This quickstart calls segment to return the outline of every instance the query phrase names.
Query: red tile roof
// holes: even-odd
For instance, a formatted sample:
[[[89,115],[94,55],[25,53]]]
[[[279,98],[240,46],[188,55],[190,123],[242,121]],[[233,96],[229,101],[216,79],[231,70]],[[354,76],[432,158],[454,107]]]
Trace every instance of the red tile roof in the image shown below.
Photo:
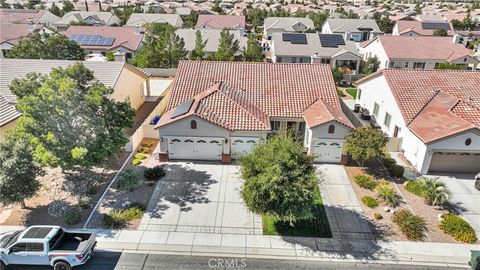
[[[433,29],[423,29],[422,24],[422,22],[418,21],[401,20],[397,22],[398,31],[400,34],[405,33],[412,31],[419,34],[419,35],[426,36],[433,36],[435,30]],[[450,30],[447,31],[447,34],[450,36],[454,34],[453,26],[452,26],[450,22]]]
[[[178,117],[171,120],[171,115],[177,106],[193,97],[198,104],[194,103],[189,113],[196,115],[231,130],[270,130],[268,117],[302,118],[307,109],[320,99],[328,108],[328,112],[322,112],[317,108],[309,110],[307,118],[311,120],[315,117],[315,113],[325,113],[329,118],[351,127],[353,127],[342,111],[329,65],[296,64],[278,63],[226,62],[203,61],[181,61],[178,67],[175,80],[170,95],[166,113],[156,127],[168,124],[182,118]],[[319,119],[315,119],[316,124]]]
[[[22,38],[30,34],[34,25],[26,24],[17,24],[1,23],[0,26],[0,44],[6,42],[7,42],[13,45],[17,44],[20,40]]]
[[[215,29],[219,29],[230,28],[230,29],[245,28],[245,16],[220,15],[210,15],[200,14],[198,17],[197,23],[196,27],[198,27],[205,24]]]
[[[410,130],[425,142],[431,142],[473,128],[480,129],[480,72],[452,70],[384,69],[360,81],[360,83],[380,75],[384,76],[388,84],[405,121]]]
[[[304,113],[304,118],[306,122],[310,128],[332,121],[335,121],[348,127],[353,128],[355,127],[352,124],[344,114],[341,109],[331,106],[326,103],[321,99],[320,99],[307,109]]]
[[[11,9],[13,10],[5,9],[1,9],[0,12],[0,22],[5,23],[3,22],[18,23],[26,23],[35,22],[35,23],[48,11],[44,10],[19,10]]]
[[[453,60],[467,56],[473,56],[474,52],[468,49],[464,45],[453,43],[452,37],[422,36],[413,37],[407,36],[392,36],[384,35],[376,37],[376,38],[382,45],[387,55],[390,59],[410,59],[443,60]],[[373,41],[365,45],[366,46],[373,42]]]
[[[112,50],[119,46],[122,46],[133,51],[138,50],[144,35],[145,34],[136,33],[136,27],[131,27],[125,26],[121,27],[103,26],[70,26],[66,31],[62,33],[68,37],[72,35],[98,35],[102,36],[106,38],[115,38],[114,43],[110,46],[82,46],[82,48],[89,49]]]

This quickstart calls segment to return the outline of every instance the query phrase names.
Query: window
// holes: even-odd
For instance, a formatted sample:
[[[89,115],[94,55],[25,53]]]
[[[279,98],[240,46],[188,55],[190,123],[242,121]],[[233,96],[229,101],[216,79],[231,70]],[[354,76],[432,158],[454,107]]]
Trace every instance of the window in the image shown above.
[[[391,61],[393,62],[390,62],[390,66],[388,67],[393,68],[395,63],[396,62]]]
[[[335,126],[334,125],[330,125],[328,129],[328,133],[331,134],[333,134],[335,131]]]
[[[379,104],[375,103],[374,104],[373,113],[378,119],[379,108]]]
[[[389,113],[385,113],[384,125],[387,127],[390,127],[391,121],[391,115]]]
[[[407,68],[408,68],[409,64],[409,62],[406,62],[404,67]]]
[[[323,64],[330,64],[330,59],[323,59],[322,57],[321,62]]]
[[[414,64],[413,68],[416,69],[424,69],[425,67],[425,62],[414,62]]]
[[[280,121],[272,121],[270,122],[272,130],[272,131],[276,131],[280,130]]]
[[[31,252],[43,252],[44,248],[42,243],[30,243],[28,244],[27,245],[27,250]]]
[[[191,129],[197,129],[197,122],[194,120],[193,119],[190,123]]]
[[[12,253],[19,252],[23,252],[27,251],[26,244],[27,243],[19,243],[15,245],[10,249]]]

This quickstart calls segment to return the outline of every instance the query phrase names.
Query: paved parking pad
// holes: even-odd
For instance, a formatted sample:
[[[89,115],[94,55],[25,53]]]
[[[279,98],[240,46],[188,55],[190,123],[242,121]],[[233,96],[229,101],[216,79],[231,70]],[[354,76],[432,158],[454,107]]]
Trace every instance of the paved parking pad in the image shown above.
[[[188,163],[181,162],[177,163],[168,163],[167,168],[167,175],[157,185],[138,230],[155,231],[213,233],[240,234],[262,234],[261,217],[253,214],[247,210],[241,198],[240,193],[242,182],[239,177],[239,166],[232,165]]]

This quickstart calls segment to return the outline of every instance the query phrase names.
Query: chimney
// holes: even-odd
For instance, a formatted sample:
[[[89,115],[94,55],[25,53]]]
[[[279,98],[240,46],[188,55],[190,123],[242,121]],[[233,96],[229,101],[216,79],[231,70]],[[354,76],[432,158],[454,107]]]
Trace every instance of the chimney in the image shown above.
[[[314,64],[321,64],[321,58],[318,54],[317,51],[315,54],[311,56],[311,63]]]
[[[344,36],[345,40],[346,41],[350,41],[351,37],[351,32],[350,31],[346,31],[345,34],[345,38]]]
[[[114,61],[119,62],[125,62],[126,60],[126,55],[125,53],[120,51],[121,50],[117,50],[114,54]]]
[[[32,32],[34,31],[36,27],[35,23],[31,22],[29,25],[29,31]]]
[[[453,42],[455,44],[460,44],[461,38],[462,37],[458,34],[454,34],[453,37],[452,43]]]
[[[135,34],[138,35],[142,34],[141,33],[141,28],[139,24],[136,24],[135,30]]]

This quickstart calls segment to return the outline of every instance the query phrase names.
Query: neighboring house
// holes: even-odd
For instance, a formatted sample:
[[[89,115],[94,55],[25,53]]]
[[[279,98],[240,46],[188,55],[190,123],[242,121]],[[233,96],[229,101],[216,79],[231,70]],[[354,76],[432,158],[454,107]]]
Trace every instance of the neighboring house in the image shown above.
[[[455,34],[454,29],[451,23],[445,22],[424,22],[408,20],[400,20],[396,22],[396,23],[393,29],[392,35],[397,36],[433,36],[436,29],[445,29],[447,32],[447,36],[452,36]]]
[[[463,45],[458,43],[459,39],[457,35],[453,37],[419,36],[415,37],[403,36],[389,36],[385,35],[361,44],[360,51],[364,56],[364,61],[370,57],[377,56],[380,63],[380,68],[402,68],[425,69],[435,69],[439,64],[446,63],[455,64],[464,69],[470,69],[478,63],[478,60],[474,58],[474,53]]]
[[[32,24],[18,24],[4,23],[0,23],[0,58],[4,58],[9,51],[23,38],[27,36],[31,33],[36,29],[36,25]]]
[[[355,43],[351,41],[345,41],[342,35],[338,34],[297,33],[274,33],[271,44],[272,61],[279,63],[319,63],[328,64],[332,67],[337,67],[347,69],[354,73],[358,73],[362,59],[358,52]]]
[[[343,35],[345,40],[350,40],[356,42],[360,42],[369,40],[375,37],[384,34],[379,28],[375,20],[371,19],[327,19],[324,23],[322,27],[322,33],[326,34],[330,34],[334,33]]]
[[[110,12],[99,12],[77,11],[72,11],[67,13],[63,16],[61,20],[55,23],[55,27],[60,31],[64,31],[72,24],[83,24],[91,26],[120,26],[123,22],[116,15]]]
[[[183,22],[179,14],[159,14],[137,13],[133,13],[129,18],[128,22],[127,20],[126,26],[143,26],[148,23],[167,23],[178,29],[183,27]]]
[[[46,10],[21,9],[0,9],[0,23],[15,23],[32,24],[30,23],[37,24],[42,24],[50,26],[60,20],[60,18]]]
[[[150,91],[149,78],[148,74],[138,69],[123,62],[82,62],[87,68],[94,72],[94,76],[105,85],[113,88],[112,98],[119,101],[129,101],[132,107],[139,110],[149,95]],[[10,91],[9,86],[12,80],[16,78],[22,77],[31,72],[35,72],[45,74],[49,72],[54,68],[59,67],[65,68],[81,61],[61,60],[14,59],[0,59],[0,141],[6,130],[13,128],[15,126],[15,122],[21,114],[14,108],[17,101],[16,96]]]
[[[225,29],[235,30],[239,30],[242,36],[244,35],[245,31],[245,16],[221,15],[213,15],[199,14],[197,22],[195,29],[216,29],[220,30]]]
[[[156,126],[160,135],[160,161],[166,161],[170,159],[193,160],[215,160],[227,163],[243,154],[250,153],[256,145],[263,143],[271,136],[281,131],[289,130],[296,139],[303,142],[309,154],[316,155],[315,161],[322,162],[340,163],[342,157],[344,137],[354,127],[342,111],[339,99],[329,65],[271,63],[192,61],[181,61],[178,67],[174,84],[170,92],[167,109]]]
[[[315,29],[313,22],[310,18],[292,17],[267,17],[264,21],[263,29],[264,33],[264,37],[268,40],[271,40],[273,33],[281,33],[286,32],[297,33],[301,33],[308,29]]]
[[[396,137],[402,140],[400,150],[408,161],[422,174],[439,172],[456,173],[479,173],[480,166],[480,72],[451,70],[384,69],[358,81],[357,103],[366,108],[374,115],[382,130],[390,137]]]
[[[194,29],[179,29],[175,32],[179,37],[183,38],[185,43],[185,47],[188,52],[190,52],[195,49],[196,32],[199,30],[202,36],[202,40],[207,42],[204,49],[205,53],[205,57],[211,56],[213,54],[217,52],[220,39],[220,34],[222,30],[212,29],[202,29],[198,30]],[[247,38],[240,34],[240,31],[234,30],[230,30],[229,32],[234,35],[234,38],[239,41],[239,51],[238,53],[239,55],[245,46],[246,48]]]
[[[109,52],[121,52],[125,54],[126,59],[130,59],[141,47],[144,33],[140,27],[131,27],[125,26],[121,27],[99,26],[92,27],[90,26],[70,26],[67,31],[63,32],[62,34],[79,43],[86,53],[87,54],[100,54],[105,55]]]

